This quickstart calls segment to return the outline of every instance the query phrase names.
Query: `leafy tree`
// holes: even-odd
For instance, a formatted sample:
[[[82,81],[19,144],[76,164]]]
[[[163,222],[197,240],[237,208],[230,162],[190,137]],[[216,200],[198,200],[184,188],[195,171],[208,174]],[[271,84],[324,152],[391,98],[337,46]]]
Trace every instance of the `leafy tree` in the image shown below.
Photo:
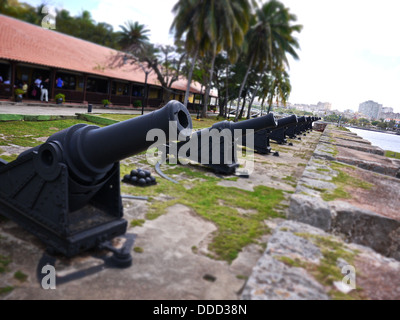
[[[295,15],[289,13],[289,9],[277,0],[272,0],[265,3],[262,7],[257,9],[251,28],[246,36],[247,50],[247,58],[248,68],[242,82],[238,97],[237,108],[237,112],[235,120],[237,121],[239,116],[239,108],[242,90],[244,89],[247,79],[252,67],[254,66],[261,71],[258,82],[260,83],[262,74],[269,70],[273,71],[276,68],[281,69],[283,65],[288,66],[288,60],[286,54],[289,53],[293,58],[298,59],[296,49],[300,46],[292,33],[301,31],[302,26],[291,24],[297,20]]]
[[[175,17],[170,30],[175,33],[175,40],[180,40],[185,35],[185,46],[188,53],[192,58],[192,68],[189,72],[188,77],[188,84],[185,97],[185,105],[187,105],[188,96],[194,68],[198,55],[204,56],[208,53],[211,57],[211,63],[205,97],[205,105],[201,116],[206,117],[206,108],[214,70],[215,58],[220,51],[224,49],[230,52],[232,60],[236,58],[238,52],[235,47],[239,47],[243,41],[245,32],[247,31],[251,7],[248,0],[179,0],[173,9]]]
[[[366,126],[370,124],[370,121],[368,119],[364,118],[360,118],[358,121],[358,123],[362,126]]]
[[[139,50],[143,50],[144,46],[149,42],[149,36],[150,30],[145,28],[147,27],[137,22],[128,21],[123,25],[119,25],[122,31],[118,33],[118,41],[122,48],[131,52],[136,52]]]

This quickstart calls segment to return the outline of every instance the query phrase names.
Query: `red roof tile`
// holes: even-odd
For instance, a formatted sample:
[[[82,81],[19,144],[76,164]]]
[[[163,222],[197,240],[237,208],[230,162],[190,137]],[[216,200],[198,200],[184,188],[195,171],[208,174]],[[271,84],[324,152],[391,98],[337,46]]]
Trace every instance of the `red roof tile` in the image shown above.
[[[145,74],[139,66],[128,63],[122,66],[112,66],[112,62],[121,52],[64,34],[58,32],[54,30],[50,30],[9,17],[0,14],[0,58],[61,69],[74,71],[116,79],[142,83],[145,83]],[[187,82],[184,78],[172,84],[174,89],[185,91]],[[156,74],[152,71],[148,77],[148,83],[155,85],[160,86],[160,82],[157,79]],[[200,93],[201,88],[199,84],[193,82],[191,86],[191,92]]]

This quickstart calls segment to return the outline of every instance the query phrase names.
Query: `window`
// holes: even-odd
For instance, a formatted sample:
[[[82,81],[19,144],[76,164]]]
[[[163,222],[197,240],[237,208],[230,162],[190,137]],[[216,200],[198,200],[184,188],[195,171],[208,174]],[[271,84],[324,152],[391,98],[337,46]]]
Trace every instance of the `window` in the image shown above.
[[[90,92],[104,93],[108,93],[108,81],[104,79],[92,78],[88,78],[87,83],[87,91]]]
[[[160,99],[161,95],[161,89],[154,88],[150,88],[148,96],[149,99]]]
[[[56,79],[61,78],[62,82],[63,80],[63,85],[62,89],[69,90],[76,90],[77,84],[76,86],[77,81],[76,77],[78,76],[69,74],[63,73],[57,73],[56,75]]]
[[[132,96],[135,97],[143,97],[144,95],[144,88],[143,86],[133,85],[132,92]]]

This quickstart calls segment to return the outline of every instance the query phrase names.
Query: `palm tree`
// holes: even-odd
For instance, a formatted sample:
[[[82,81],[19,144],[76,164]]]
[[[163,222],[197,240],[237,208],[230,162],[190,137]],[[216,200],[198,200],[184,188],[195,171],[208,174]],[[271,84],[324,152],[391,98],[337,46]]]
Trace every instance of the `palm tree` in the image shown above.
[[[289,13],[289,9],[277,0],[271,0],[263,5],[260,9],[257,9],[252,26],[246,36],[247,46],[247,53],[248,68],[245,76],[242,82],[239,92],[235,122],[238,121],[241,95],[252,67],[255,66],[260,72],[260,78],[269,69],[280,68],[282,64],[289,66],[286,54],[289,53],[293,58],[298,59],[296,51],[299,46],[297,39],[293,37],[293,32],[301,32],[302,25],[292,25],[297,19],[295,15]]]
[[[123,32],[119,32],[119,42],[123,48],[128,49],[133,53],[137,51],[142,49],[148,43],[149,39],[149,34],[150,30],[145,28],[147,27],[137,22],[128,21],[123,25],[119,25]]]
[[[177,4],[174,6],[173,11],[176,15],[171,27],[171,31],[175,32],[176,41],[186,34],[185,46],[192,59],[192,68],[189,72],[188,77],[188,84],[185,97],[185,106],[187,104],[194,65],[199,54],[203,56],[207,54],[211,56],[211,63],[207,88],[205,95],[205,105],[201,116],[206,117],[208,98],[212,80],[216,55],[223,49],[228,51],[232,60],[236,59],[238,50],[234,48],[240,47],[244,39],[244,36],[249,26],[249,22],[251,7],[249,0],[179,0]]]
[[[273,98],[276,97],[276,101],[277,103],[282,102],[285,106],[287,102],[292,89],[289,77],[289,75],[284,68],[280,68],[282,69],[277,69],[274,73],[274,77],[275,79],[273,83],[272,89],[269,101],[269,105],[268,112],[269,114],[271,111]]]

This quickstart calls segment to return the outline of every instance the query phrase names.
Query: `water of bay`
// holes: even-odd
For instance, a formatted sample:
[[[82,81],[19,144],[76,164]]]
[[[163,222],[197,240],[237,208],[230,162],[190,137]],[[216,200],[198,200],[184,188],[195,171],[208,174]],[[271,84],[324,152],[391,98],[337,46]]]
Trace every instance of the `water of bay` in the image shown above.
[[[359,136],[371,142],[372,144],[373,145],[385,150],[389,150],[400,153],[400,135],[396,135],[392,134],[378,132],[359,129],[353,128],[348,128],[353,132],[355,133]]]

